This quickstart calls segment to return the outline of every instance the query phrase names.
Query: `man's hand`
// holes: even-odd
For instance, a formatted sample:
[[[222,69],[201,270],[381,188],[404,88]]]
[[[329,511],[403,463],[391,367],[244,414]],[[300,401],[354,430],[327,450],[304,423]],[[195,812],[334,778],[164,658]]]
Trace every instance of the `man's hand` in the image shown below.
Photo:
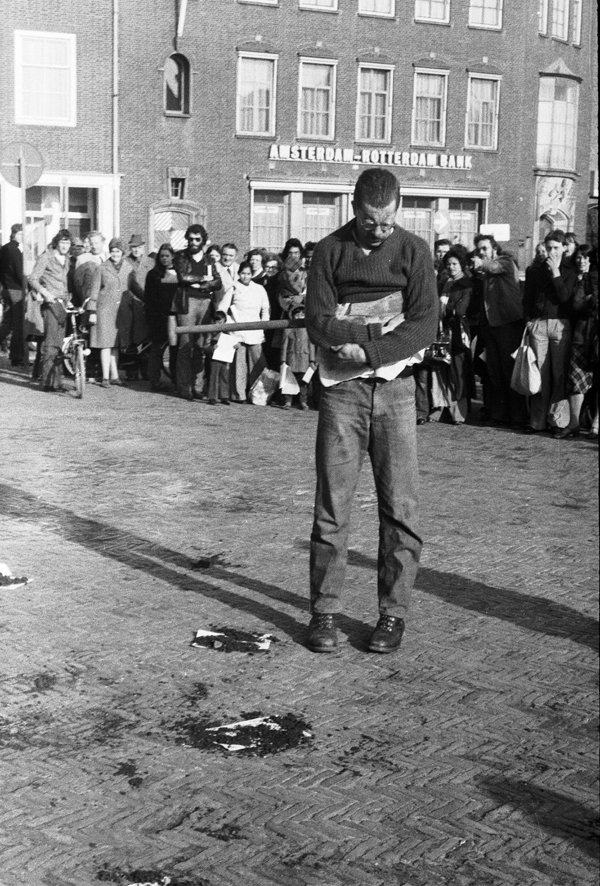
[[[471,265],[471,267],[475,270],[479,270],[482,266],[482,261],[478,256],[474,256],[470,259]]]
[[[546,263],[553,277],[559,277],[560,273],[561,255],[557,255],[551,254],[546,258]]]
[[[367,364],[367,357],[365,351],[360,345],[352,343],[348,343],[341,346],[331,348],[331,350],[337,353],[339,358],[344,361],[360,364]]]

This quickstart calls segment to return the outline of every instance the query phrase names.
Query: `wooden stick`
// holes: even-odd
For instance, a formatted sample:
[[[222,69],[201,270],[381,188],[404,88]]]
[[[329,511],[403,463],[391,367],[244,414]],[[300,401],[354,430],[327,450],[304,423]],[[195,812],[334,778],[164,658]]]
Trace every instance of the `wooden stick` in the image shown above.
[[[280,320],[260,321],[241,323],[210,324],[194,326],[176,326],[174,331],[178,334],[186,333],[229,332],[252,330],[264,330],[294,328],[304,328],[306,324],[304,319],[291,320],[287,319]]]

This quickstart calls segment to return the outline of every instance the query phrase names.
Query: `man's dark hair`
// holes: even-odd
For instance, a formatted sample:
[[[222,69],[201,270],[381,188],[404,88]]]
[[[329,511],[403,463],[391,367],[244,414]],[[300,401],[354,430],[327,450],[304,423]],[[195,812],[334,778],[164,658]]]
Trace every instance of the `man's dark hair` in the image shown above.
[[[54,237],[51,242],[50,246],[55,249],[57,248],[59,241],[66,240],[72,241],[72,235],[68,229],[60,229]]]
[[[569,231],[565,233],[565,241],[575,243],[576,245],[578,244],[577,235],[573,232]]]
[[[547,245],[551,241],[557,242],[563,244],[561,245],[566,245],[567,239],[565,234],[561,229],[557,229],[550,231],[545,237],[543,242]]]
[[[229,243],[224,243],[222,247],[221,248],[221,253],[226,249],[233,250],[237,252],[238,250],[237,246],[233,243],[231,242],[227,242]]]
[[[17,233],[23,231],[23,225],[20,223],[16,223],[11,226],[11,239],[15,239]]]
[[[360,207],[367,205],[377,208],[382,208],[394,202],[399,206],[400,198],[400,192],[398,180],[389,170],[378,168],[372,168],[362,172],[356,183],[353,197],[355,205]]]
[[[452,244],[450,240],[445,238],[440,238],[442,239],[435,240],[434,243],[434,251],[436,251],[439,246],[447,245],[451,248],[453,244]]]
[[[476,248],[482,241],[489,241],[493,249],[495,249],[500,255],[501,251],[501,248],[498,243],[495,239],[492,234],[477,234],[474,238],[474,243]]]
[[[190,234],[200,234],[203,240],[202,245],[206,243],[208,236],[206,229],[200,224],[194,223],[188,227],[185,233],[185,239],[188,241]]]

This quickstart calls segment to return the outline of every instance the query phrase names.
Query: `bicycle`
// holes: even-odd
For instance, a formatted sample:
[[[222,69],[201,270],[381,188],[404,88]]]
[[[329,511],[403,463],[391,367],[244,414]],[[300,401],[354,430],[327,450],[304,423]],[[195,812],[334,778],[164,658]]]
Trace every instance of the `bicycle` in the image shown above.
[[[83,309],[70,307],[66,309],[71,329],[70,334],[65,337],[62,348],[62,354],[63,364],[67,373],[74,378],[76,398],[83,398],[86,382],[86,375],[85,358],[91,353],[83,333],[83,329],[78,327],[77,318],[83,313]]]

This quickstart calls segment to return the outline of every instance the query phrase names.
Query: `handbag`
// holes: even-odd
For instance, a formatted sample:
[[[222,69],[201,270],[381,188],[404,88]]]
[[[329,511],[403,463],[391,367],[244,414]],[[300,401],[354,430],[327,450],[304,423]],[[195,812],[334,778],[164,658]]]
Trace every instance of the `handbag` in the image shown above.
[[[26,296],[26,303],[24,319],[24,334],[27,339],[34,339],[44,336],[44,322],[41,310],[41,303],[34,298],[29,291]]]
[[[515,392],[527,396],[536,395],[541,389],[541,375],[535,354],[529,342],[529,333],[527,327],[524,332],[520,346],[512,355],[515,361],[511,378],[511,387]]]
[[[450,332],[445,332],[440,322],[437,339],[427,347],[422,361],[422,365],[433,368],[444,366],[449,366],[451,362],[451,343],[452,337]]]

